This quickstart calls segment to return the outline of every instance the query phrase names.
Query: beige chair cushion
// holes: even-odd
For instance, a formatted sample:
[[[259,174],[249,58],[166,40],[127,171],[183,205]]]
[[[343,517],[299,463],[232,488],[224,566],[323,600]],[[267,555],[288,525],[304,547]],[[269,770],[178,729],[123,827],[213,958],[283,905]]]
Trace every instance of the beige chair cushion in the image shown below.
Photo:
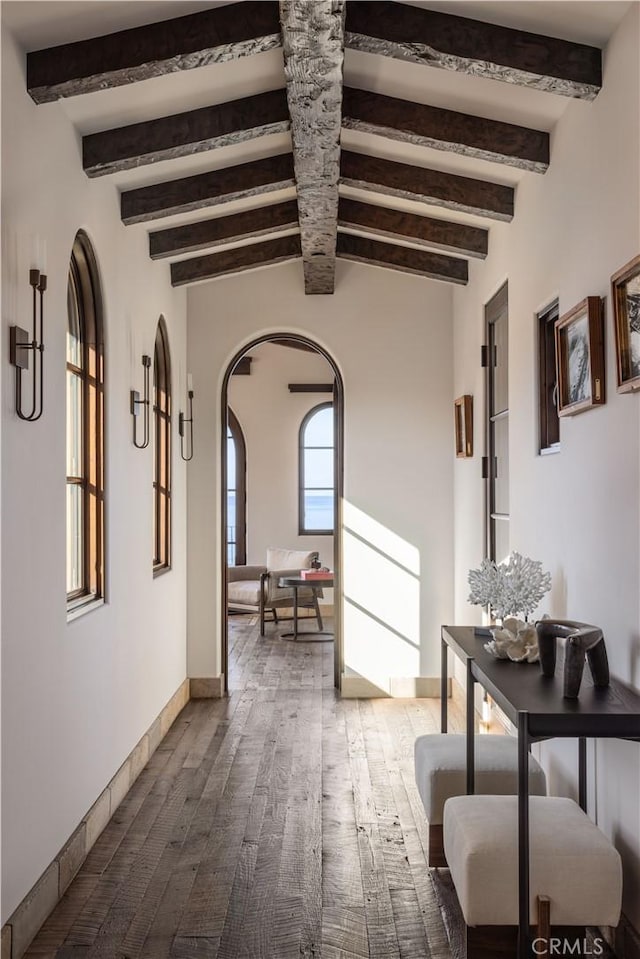
[[[252,606],[258,606],[259,602],[260,584],[259,580],[241,580],[228,583],[228,603]]]
[[[267,552],[266,565],[269,570],[293,571],[311,568],[311,562],[318,555],[317,551],[308,551],[268,547]]]
[[[445,801],[450,797],[466,794],[466,736],[455,734],[435,734],[418,737],[414,747],[416,784],[430,825],[442,824]],[[517,742],[514,737],[506,735],[478,735],[475,740],[475,792],[499,795],[511,795],[517,792]],[[534,757],[529,755],[529,787],[531,795],[546,795],[546,781],[544,772]]]
[[[572,799],[533,796],[530,800],[530,881],[532,922],[537,921],[537,895],[550,897],[551,925],[617,925],[620,917],[622,890],[622,868],[619,853]],[[446,802],[444,814],[444,849],[463,914],[467,925],[516,925],[518,921],[518,843],[517,838],[518,796],[454,796]]]

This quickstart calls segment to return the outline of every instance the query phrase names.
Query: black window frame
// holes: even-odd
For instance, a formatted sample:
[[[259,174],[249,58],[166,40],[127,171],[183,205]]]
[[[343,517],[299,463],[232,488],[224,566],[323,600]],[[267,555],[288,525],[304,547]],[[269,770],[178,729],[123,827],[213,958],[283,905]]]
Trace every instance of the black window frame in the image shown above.
[[[236,480],[235,491],[236,495],[234,520],[235,540],[230,540],[230,533],[229,516],[227,511],[227,527],[226,531],[227,543],[227,565],[229,565],[229,546],[233,543],[235,554],[233,566],[246,565],[246,443],[242,429],[238,420],[232,409],[228,406],[227,426],[228,434],[227,439],[232,438],[235,448]],[[227,497],[229,492],[228,475],[227,470]]]
[[[560,418],[558,414],[558,391],[556,351],[555,324],[559,317],[559,302],[557,298],[537,314],[538,334],[538,381],[539,403],[539,453],[543,455],[558,452],[560,448]]]
[[[299,428],[298,453],[298,530],[299,536],[308,535],[335,535],[335,492],[336,488],[335,473],[335,461],[336,453],[335,438],[336,433],[334,421],[333,432],[333,443],[331,447],[310,447],[305,445],[305,433],[310,420],[323,409],[333,409],[335,421],[335,403],[331,400],[316,405],[309,410],[304,417]],[[307,489],[326,489],[334,498],[334,527],[330,529],[307,529],[304,522],[305,510],[305,494]],[[334,473],[334,481],[331,487],[307,487],[305,483],[304,454],[306,449],[315,449],[332,449],[333,453]]]

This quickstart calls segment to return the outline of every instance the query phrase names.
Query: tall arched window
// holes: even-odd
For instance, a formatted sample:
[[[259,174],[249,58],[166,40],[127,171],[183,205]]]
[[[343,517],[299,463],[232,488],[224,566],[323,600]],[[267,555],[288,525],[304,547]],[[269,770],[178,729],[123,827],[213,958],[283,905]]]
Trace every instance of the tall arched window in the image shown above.
[[[335,486],[334,463],[334,418],[333,403],[329,402],[318,405],[308,412],[301,424],[299,435],[299,534],[334,534],[334,496]]]
[[[153,563],[154,575],[171,567],[171,367],[167,333],[164,319],[161,317],[158,323],[155,342],[153,376],[153,426],[154,448],[153,500],[154,518],[154,544]]]
[[[102,302],[96,261],[88,236],[81,230],[74,241],[69,271],[67,300],[68,316],[66,357],[67,399],[66,405],[67,423],[66,457],[67,461],[66,506],[67,552],[67,606],[70,613],[104,597],[104,356]]]
[[[243,433],[238,420],[233,412],[229,407],[227,423],[227,562],[229,566],[242,565],[246,564],[246,446]]]

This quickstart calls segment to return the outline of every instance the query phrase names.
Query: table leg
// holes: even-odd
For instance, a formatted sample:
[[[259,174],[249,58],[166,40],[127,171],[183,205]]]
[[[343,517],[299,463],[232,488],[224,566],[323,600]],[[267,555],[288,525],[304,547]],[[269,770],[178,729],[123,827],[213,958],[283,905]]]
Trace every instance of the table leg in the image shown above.
[[[296,641],[298,636],[298,612],[297,601],[298,589],[295,585],[293,588],[294,596],[293,619],[293,640]]]
[[[528,790],[529,733],[527,712],[518,712],[518,896],[519,910],[517,959],[529,959],[529,900],[530,896],[529,877],[529,798]]]
[[[587,741],[585,737],[580,737],[578,741],[579,766],[578,773],[578,791],[580,808],[585,812],[587,811]]]
[[[472,795],[475,790],[475,698],[474,694],[475,688],[475,681],[471,669],[473,660],[469,657],[466,661],[466,760],[467,794]]]
[[[441,637],[441,685],[440,689],[441,693],[441,733],[447,733],[448,705],[448,647],[445,641]]]

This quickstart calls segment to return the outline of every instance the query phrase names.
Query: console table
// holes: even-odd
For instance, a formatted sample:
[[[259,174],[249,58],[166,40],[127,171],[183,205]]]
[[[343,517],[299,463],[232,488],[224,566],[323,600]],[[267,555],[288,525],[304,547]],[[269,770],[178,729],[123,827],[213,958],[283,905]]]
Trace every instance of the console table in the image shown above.
[[[466,666],[467,794],[474,793],[475,682],[479,683],[491,696],[516,728],[518,743],[518,848],[519,912],[518,959],[527,959],[532,954],[529,939],[529,852],[528,753],[531,743],[557,737],[578,738],[579,782],[579,804],[586,812],[586,738],[616,738],[640,741],[640,692],[613,678],[609,687],[595,688],[586,668],[578,699],[563,698],[563,661],[559,655],[555,677],[543,677],[538,664],[517,663],[496,659],[483,648],[489,637],[476,635],[473,627],[443,626],[441,632],[441,732],[447,732],[448,650],[452,650]]]

